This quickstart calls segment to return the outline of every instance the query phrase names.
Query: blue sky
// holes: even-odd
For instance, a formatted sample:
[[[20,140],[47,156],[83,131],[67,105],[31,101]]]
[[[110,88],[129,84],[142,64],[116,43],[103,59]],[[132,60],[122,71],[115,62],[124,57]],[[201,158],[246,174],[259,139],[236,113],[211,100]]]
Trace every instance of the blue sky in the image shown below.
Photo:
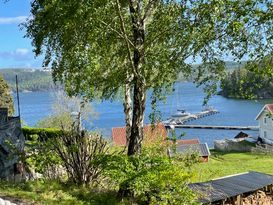
[[[0,0],[0,68],[25,68],[29,67],[34,68],[39,68],[42,66],[42,62],[41,57],[35,59],[34,55],[32,51],[31,40],[24,37],[25,33],[25,30],[20,30],[19,24],[24,21],[30,14],[30,4],[31,0],[10,0],[4,4],[4,0]]]

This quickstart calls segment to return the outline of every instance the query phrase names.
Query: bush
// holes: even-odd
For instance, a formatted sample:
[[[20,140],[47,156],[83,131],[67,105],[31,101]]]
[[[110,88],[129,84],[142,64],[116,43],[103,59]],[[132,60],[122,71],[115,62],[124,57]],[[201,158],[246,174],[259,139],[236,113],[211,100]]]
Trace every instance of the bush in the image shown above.
[[[163,156],[149,156],[144,153],[136,157],[128,157],[125,155],[117,155],[109,157],[105,166],[105,172],[110,178],[112,183],[119,190],[119,196],[123,198],[129,197],[141,203],[152,204],[194,204],[194,195],[187,186],[187,184],[191,178],[191,174],[187,172],[183,163]]]
[[[44,128],[24,128],[24,134],[30,139],[27,143],[25,151],[24,161],[27,166],[42,174],[46,177],[52,179],[58,179],[62,176],[62,181],[66,178],[75,183],[81,185],[96,182],[100,176],[101,170],[101,165],[97,163],[97,156],[104,155],[107,151],[107,142],[102,137],[102,136],[94,132],[92,133],[85,131],[81,131],[79,132],[77,128],[74,128],[69,131],[64,131],[56,129]]]
[[[98,182],[99,178],[101,175],[102,168],[101,164],[97,163],[97,158],[102,155],[105,155],[108,149],[107,147],[107,143],[102,137],[102,136],[96,133],[91,133],[84,131],[78,132],[77,129],[69,132],[64,132],[56,138],[51,140],[53,150],[59,158],[61,162],[61,164],[65,169],[70,181],[80,185],[93,183],[94,182]]]
[[[191,164],[187,161],[197,162],[198,158],[194,155],[192,155],[190,160],[188,155],[185,162],[185,158],[179,155],[175,155],[171,159],[167,154],[168,143],[162,143],[149,144],[143,147],[142,154],[135,156],[128,156],[124,154],[116,154],[105,156],[102,158],[104,165],[104,174],[108,176],[114,189],[119,190],[119,197],[126,199],[132,200],[137,203],[144,204],[194,204],[195,197],[191,190],[187,186],[190,180],[193,176],[190,169]]]
[[[60,129],[52,128],[39,128],[23,127],[22,130],[25,137],[28,140],[42,139],[46,139],[55,138],[63,133],[64,132]]]

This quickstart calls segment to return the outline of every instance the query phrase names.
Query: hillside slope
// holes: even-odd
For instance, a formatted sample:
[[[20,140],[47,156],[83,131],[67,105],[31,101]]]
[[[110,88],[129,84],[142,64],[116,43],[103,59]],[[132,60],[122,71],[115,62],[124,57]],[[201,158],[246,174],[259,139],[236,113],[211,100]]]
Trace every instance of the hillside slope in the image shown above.
[[[13,91],[16,89],[16,82],[15,78],[16,74],[18,76],[19,86],[19,90],[22,91],[46,91],[52,88],[53,84],[51,73],[50,71],[46,71],[38,69],[0,69],[0,75],[2,75],[5,80],[6,80]]]

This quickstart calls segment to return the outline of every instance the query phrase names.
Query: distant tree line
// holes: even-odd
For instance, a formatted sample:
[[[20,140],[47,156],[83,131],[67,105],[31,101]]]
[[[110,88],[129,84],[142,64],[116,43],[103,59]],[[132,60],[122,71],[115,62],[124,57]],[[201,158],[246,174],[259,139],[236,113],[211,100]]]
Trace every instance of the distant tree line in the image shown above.
[[[8,83],[12,91],[16,91],[16,85],[15,78],[16,74],[18,76],[19,84],[19,90],[22,91],[26,90],[29,91],[46,91],[52,88],[53,87],[53,83],[50,71],[47,71],[35,69],[0,69],[0,74],[2,74],[4,78]]]

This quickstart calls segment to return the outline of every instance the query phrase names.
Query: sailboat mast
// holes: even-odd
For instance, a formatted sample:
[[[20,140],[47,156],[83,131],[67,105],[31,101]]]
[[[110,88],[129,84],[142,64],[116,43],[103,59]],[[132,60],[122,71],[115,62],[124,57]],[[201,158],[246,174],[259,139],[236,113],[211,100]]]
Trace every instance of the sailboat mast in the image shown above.
[[[20,108],[20,100],[19,95],[18,82],[18,77],[16,74],[16,85],[17,99],[18,113],[19,119],[21,115]]]

